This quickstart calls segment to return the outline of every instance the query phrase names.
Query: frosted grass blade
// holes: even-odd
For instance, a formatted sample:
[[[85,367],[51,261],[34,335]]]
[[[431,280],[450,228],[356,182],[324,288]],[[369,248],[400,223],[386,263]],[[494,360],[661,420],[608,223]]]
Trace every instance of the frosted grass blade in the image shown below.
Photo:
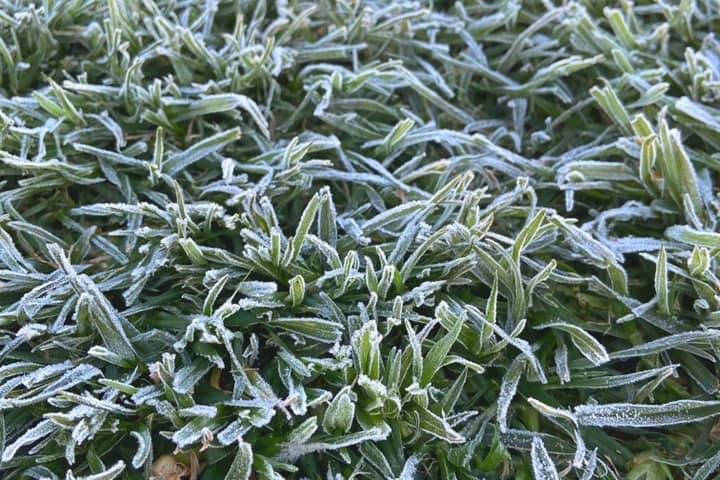
[[[697,422],[720,415],[720,401],[679,400],[664,404],[654,405],[646,405],[622,403],[601,405],[586,405],[575,407],[574,413],[580,425],[606,427],[657,427],[679,425],[685,423]]]
[[[539,437],[534,437],[532,442],[531,455],[534,476],[536,480],[559,480],[559,475],[541,438]]]

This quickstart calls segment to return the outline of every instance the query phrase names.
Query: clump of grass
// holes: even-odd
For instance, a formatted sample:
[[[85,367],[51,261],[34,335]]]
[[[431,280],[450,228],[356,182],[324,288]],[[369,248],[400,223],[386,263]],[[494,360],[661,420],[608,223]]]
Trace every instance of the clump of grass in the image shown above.
[[[720,168],[720,44],[716,38],[720,12],[712,0],[664,2],[520,1],[475,2],[194,0],[45,0],[38,3],[0,0],[0,468],[4,478],[402,479],[558,478],[708,479],[720,464],[718,374],[720,326],[716,177]]]

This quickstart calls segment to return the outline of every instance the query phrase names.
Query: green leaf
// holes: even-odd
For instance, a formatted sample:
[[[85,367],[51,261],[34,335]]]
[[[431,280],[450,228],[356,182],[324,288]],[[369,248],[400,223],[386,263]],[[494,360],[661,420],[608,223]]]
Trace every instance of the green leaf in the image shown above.
[[[658,301],[658,308],[663,315],[670,316],[671,314],[669,298],[669,289],[667,275],[667,258],[664,246],[661,245],[658,255],[657,260],[655,278],[655,288]]]
[[[578,388],[601,389],[609,389],[640,382],[657,377],[663,377],[669,373],[673,373],[678,365],[669,365],[669,366],[650,369],[634,373],[614,375],[591,375],[587,373],[583,374],[576,374],[572,380],[562,385],[556,385],[556,388]]]
[[[519,262],[522,250],[525,248],[534,240],[545,217],[545,210],[540,210],[526,225],[517,236],[513,244],[512,251],[512,258],[515,263]]]
[[[606,427],[656,427],[680,425],[686,423],[697,422],[720,415],[720,401],[678,400],[662,404],[654,405],[619,403],[599,405],[584,405],[575,407],[574,413],[579,425]]]
[[[15,456],[18,450],[23,447],[44,439],[57,431],[61,428],[49,420],[42,420],[32,427],[23,432],[15,441],[6,446],[2,453],[2,462],[10,462]]]
[[[289,285],[290,297],[293,307],[296,307],[303,303],[305,295],[306,286],[304,278],[300,275],[297,275],[289,280]]]
[[[211,136],[196,143],[184,151],[173,154],[165,161],[163,167],[167,174],[173,176],[200,160],[207,157],[221,149],[228,144],[233,142],[240,138],[241,132],[239,128],[234,128]]]
[[[429,410],[416,404],[410,407],[409,411],[413,414],[417,416],[419,422],[419,426],[422,431],[432,436],[453,444],[456,443],[462,443],[466,440],[461,434],[457,432],[448,424],[447,420],[433,413]]]
[[[138,441],[138,447],[132,459],[132,464],[134,468],[138,469],[145,465],[149,458],[152,452],[152,440],[150,431],[148,427],[144,425],[139,425],[137,430],[131,432],[131,435]]]
[[[343,434],[348,433],[354,421],[355,413],[355,403],[351,397],[351,392],[350,387],[345,387],[335,396],[325,412],[322,423],[323,429],[327,434]]]
[[[173,115],[174,120],[178,121],[182,121],[205,115],[230,111],[241,108],[249,114],[262,133],[266,138],[270,138],[270,134],[268,128],[268,124],[257,104],[247,96],[235,94],[216,94],[212,95],[207,95],[200,99],[192,102],[188,105],[172,105],[171,109],[181,112]]]
[[[392,130],[388,134],[383,141],[383,149],[388,152],[392,151],[395,145],[400,142],[409,131],[415,125],[415,121],[408,119],[403,119],[395,125]]]
[[[591,94],[606,113],[610,116],[617,127],[626,135],[631,135],[631,122],[630,117],[625,107],[619,99],[612,86],[607,85],[601,89],[593,86],[590,90]]]
[[[310,199],[301,216],[294,236],[288,241],[288,248],[285,252],[282,263],[283,266],[288,266],[296,260],[300,253],[304,240],[310,229],[320,206],[323,201],[320,195],[316,194]]]
[[[253,450],[250,444],[240,439],[238,442],[238,450],[232,463],[225,476],[225,480],[249,480],[252,474],[253,456]]]
[[[382,340],[382,336],[378,331],[376,321],[370,321],[366,323],[352,335],[351,342],[355,356],[360,372],[365,374],[371,379],[376,380],[380,378],[381,368],[381,358],[380,345]]]
[[[540,436],[535,436],[532,441],[531,456],[534,476],[536,480],[559,480],[560,477],[554,464]]]
[[[709,329],[705,330],[693,331],[664,336],[658,339],[631,347],[626,349],[615,351],[609,355],[611,359],[623,359],[639,357],[658,353],[673,349],[688,350],[695,346],[701,347],[714,346],[720,344],[720,330],[714,329]]]
[[[676,225],[666,229],[665,234],[669,239],[688,244],[702,247],[715,248],[720,247],[720,234],[708,231],[701,231],[685,225]]]
[[[720,450],[708,459],[703,464],[696,472],[692,479],[693,480],[705,480],[709,478],[720,466]]]
[[[518,385],[527,362],[526,358],[522,356],[517,356],[510,365],[503,377],[497,400],[497,411],[496,416],[500,432],[505,432],[507,429],[507,417],[511,403],[517,391]]]
[[[384,426],[373,427],[364,430],[343,435],[333,436],[326,439],[321,439],[296,445],[284,444],[280,458],[289,461],[293,461],[303,455],[319,451],[328,450],[337,450],[360,444],[364,442],[379,442],[385,440],[390,433],[389,427]]]
[[[409,214],[417,211],[426,206],[426,203],[421,201],[411,201],[388,210],[377,215],[364,223],[361,228],[364,234],[368,235],[385,226],[408,218]]]
[[[583,356],[597,366],[607,362],[611,359],[606,350],[600,342],[587,332],[578,326],[563,322],[553,322],[534,327],[538,329],[547,329],[549,328],[561,330],[570,334],[573,343]]]
[[[448,333],[434,343],[423,359],[423,365],[422,374],[420,378],[420,387],[425,387],[430,383],[435,375],[445,362],[447,356],[453,346],[457,340],[462,328],[464,324],[464,318],[461,317],[455,321]],[[446,304],[441,304],[437,309],[448,308]]]
[[[333,343],[338,340],[343,330],[342,324],[319,318],[309,317],[281,317],[270,321],[268,325],[274,326],[295,334],[324,343]]]
[[[209,316],[212,314],[213,309],[215,302],[227,283],[229,279],[229,275],[224,275],[218,279],[218,280],[213,286],[208,293],[208,294],[203,303],[203,314]]]

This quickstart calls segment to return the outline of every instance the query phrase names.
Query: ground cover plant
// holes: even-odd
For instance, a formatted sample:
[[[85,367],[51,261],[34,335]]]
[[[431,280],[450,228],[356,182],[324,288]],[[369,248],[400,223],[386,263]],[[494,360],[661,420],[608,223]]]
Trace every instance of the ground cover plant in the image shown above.
[[[312,479],[713,479],[720,462],[718,375],[720,302],[717,176],[720,163],[720,6],[715,0],[614,2],[539,0],[451,1],[293,0],[0,0],[0,469],[3,478]]]

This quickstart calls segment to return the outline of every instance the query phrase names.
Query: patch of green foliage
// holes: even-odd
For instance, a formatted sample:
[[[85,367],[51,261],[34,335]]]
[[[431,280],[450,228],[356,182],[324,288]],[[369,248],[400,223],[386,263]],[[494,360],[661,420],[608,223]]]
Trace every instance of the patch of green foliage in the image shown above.
[[[720,165],[720,6],[715,0],[597,2],[593,0],[394,1],[372,0],[0,0],[0,470],[3,478],[341,479],[708,479],[720,464],[720,403],[717,362],[720,355],[720,285],[717,178]]]

